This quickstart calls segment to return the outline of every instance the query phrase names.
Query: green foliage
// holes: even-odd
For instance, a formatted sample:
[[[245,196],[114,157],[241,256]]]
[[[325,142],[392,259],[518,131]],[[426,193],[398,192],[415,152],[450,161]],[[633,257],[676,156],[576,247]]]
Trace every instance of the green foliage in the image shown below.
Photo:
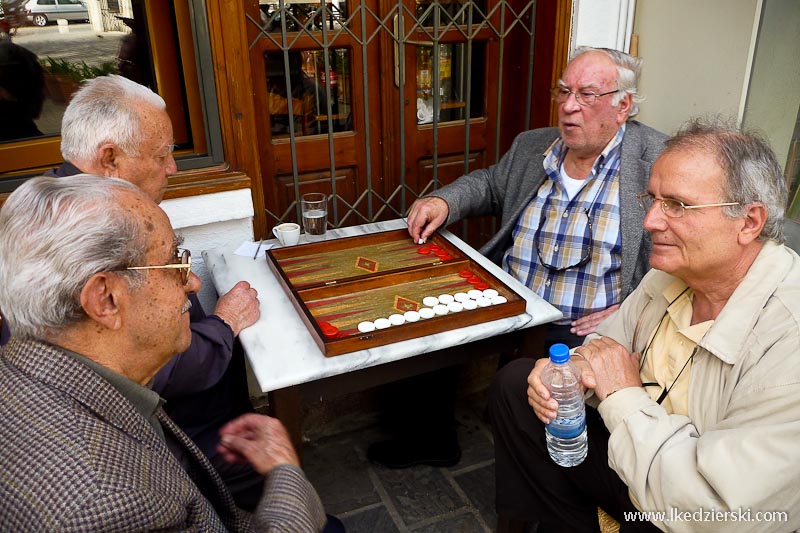
[[[83,61],[72,63],[64,59],[56,59],[49,57],[43,62],[43,66],[46,71],[54,75],[63,75],[77,82],[101,76],[119,73],[116,64],[112,62],[106,62],[98,66],[92,66]]]

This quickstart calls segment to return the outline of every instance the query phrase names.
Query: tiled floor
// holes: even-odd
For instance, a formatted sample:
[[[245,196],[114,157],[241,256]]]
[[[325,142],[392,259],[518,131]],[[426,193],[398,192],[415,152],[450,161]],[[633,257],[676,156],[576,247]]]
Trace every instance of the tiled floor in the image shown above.
[[[496,523],[494,508],[494,458],[491,431],[482,418],[482,405],[465,403],[459,406],[456,413],[462,456],[460,463],[452,468],[415,467],[401,470],[392,470],[375,465],[366,460],[366,450],[369,444],[387,437],[377,426],[327,437],[308,443],[304,449],[304,469],[321,497],[328,513],[339,516],[350,533],[432,532],[455,532],[462,533],[494,531]]]

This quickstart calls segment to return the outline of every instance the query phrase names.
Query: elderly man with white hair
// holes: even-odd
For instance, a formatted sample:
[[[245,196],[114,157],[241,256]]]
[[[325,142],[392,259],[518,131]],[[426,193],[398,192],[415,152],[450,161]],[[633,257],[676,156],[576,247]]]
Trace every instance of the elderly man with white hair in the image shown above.
[[[649,239],[642,227],[642,214],[637,208],[635,195],[646,188],[652,164],[661,152],[665,135],[633,119],[639,110],[638,80],[642,61],[618,50],[584,47],[576,51],[551,95],[558,108],[558,127],[535,129],[518,134],[511,147],[494,166],[476,170],[414,202],[408,214],[408,231],[415,241],[427,239],[438,227],[476,216],[499,216],[501,224],[480,251],[563,313],[563,318],[545,327],[545,344],[562,342],[575,347],[616,309],[648,270]],[[372,445],[367,453],[373,461],[397,468],[422,463],[445,467],[456,463],[460,456],[452,413],[456,382],[452,373],[439,372],[425,389],[417,385],[412,396],[405,393],[399,413],[413,413],[404,437]],[[436,397],[419,395],[420,389],[437,391]]]
[[[245,375],[243,355],[234,349],[236,336],[260,317],[260,310],[256,290],[243,280],[220,297],[212,314],[206,315],[195,293],[190,293],[192,342],[185,351],[174,358],[153,377],[152,388],[167,400],[166,411],[209,457],[232,492],[238,504],[252,511],[260,496],[263,479],[247,465],[227,464],[216,452],[219,428],[231,418],[251,410]],[[173,130],[164,100],[148,88],[122,77],[111,75],[88,80],[74,95],[63,116],[61,151],[66,163],[45,175],[61,177],[84,173],[123,179],[137,186],[157,204],[162,200],[169,176],[178,172],[173,155]],[[9,332],[4,321],[0,341],[5,342]]]
[[[191,258],[174,233],[164,212],[138,188],[122,180],[83,175],[58,179],[42,177],[31,179],[11,194],[0,212],[0,303],[15,335],[0,351],[0,462],[4,466],[0,481],[0,529],[12,531],[321,531],[326,519],[319,498],[304,475],[285,428],[275,419],[250,412],[223,426],[220,453],[229,461],[246,462],[267,480],[253,516],[240,510],[209,460],[163,410],[163,400],[146,385],[169,360],[192,343],[188,296],[199,287],[199,280],[191,271]]]
[[[639,196],[652,242],[651,271],[611,317],[573,353],[573,361],[582,367],[582,384],[593,393],[586,411],[589,454],[581,465],[567,468],[556,465],[546,451],[544,426],[555,417],[558,405],[540,379],[545,360],[521,359],[510,364],[497,374],[491,391],[490,412],[495,437],[497,510],[508,530],[524,531],[523,521],[539,523],[538,532],[597,530],[597,506],[622,522],[622,531],[793,531],[800,527],[800,496],[797,472],[800,452],[800,256],[783,244],[783,221],[787,192],[780,166],[765,140],[734,127],[695,121],[670,140],[656,162],[647,188]]]

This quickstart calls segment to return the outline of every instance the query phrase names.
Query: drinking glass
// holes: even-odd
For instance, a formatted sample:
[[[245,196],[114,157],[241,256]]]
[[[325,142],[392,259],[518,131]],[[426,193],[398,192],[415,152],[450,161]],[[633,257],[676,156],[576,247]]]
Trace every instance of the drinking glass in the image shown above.
[[[322,193],[308,193],[303,195],[301,199],[302,219],[304,229],[309,241],[323,240],[325,236],[327,224],[327,196]]]

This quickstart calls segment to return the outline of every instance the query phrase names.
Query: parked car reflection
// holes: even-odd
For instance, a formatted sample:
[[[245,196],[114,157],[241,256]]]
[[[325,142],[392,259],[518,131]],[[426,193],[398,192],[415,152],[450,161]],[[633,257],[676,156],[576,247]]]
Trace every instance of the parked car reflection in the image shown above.
[[[82,0],[29,0],[26,5],[27,20],[40,27],[47,25],[49,21],[60,19],[75,21],[89,21],[88,9]]]

